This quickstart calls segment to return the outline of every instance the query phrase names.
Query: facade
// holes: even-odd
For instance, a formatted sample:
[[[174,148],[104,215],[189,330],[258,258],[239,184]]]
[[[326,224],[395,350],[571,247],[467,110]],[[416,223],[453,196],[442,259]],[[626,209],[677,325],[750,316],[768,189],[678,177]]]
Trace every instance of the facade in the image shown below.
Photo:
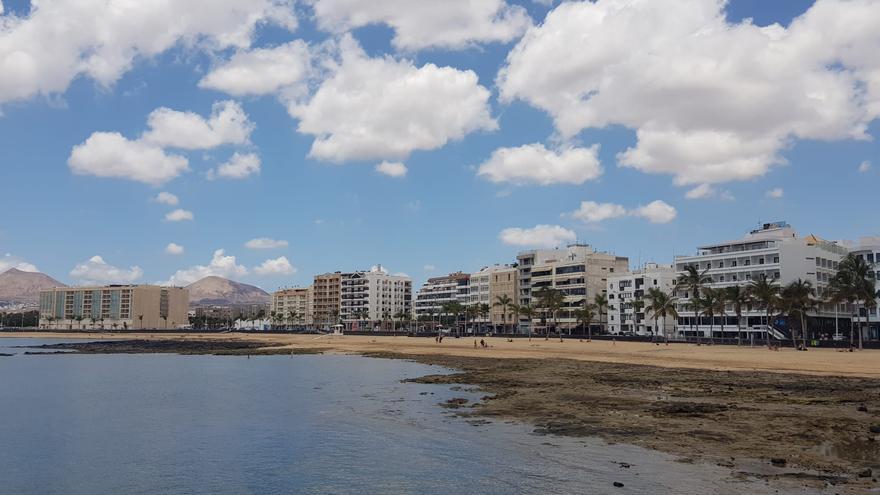
[[[583,244],[573,244],[563,248],[525,251],[518,255],[518,299],[521,306],[530,306],[535,309],[540,309],[537,295],[542,288],[552,288],[562,291],[565,297],[564,308],[557,314],[556,323],[560,329],[569,329],[577,326],[577,320],[573,313],[585,304],[592,301],[596,295],[607,292],[608,277],[628,271],[628,258],[594,250],[591,246]],[[548,331],[553,323],[545,316],[535,318],[530,321],[524,318],[520,318],[520,331]]]
[[[860,308],[860,316],[863,322],[868,321],[862,338],[875,340],[880,338],[880,237],[868,237],[861,239],[858,246],[851,251],[854,255],[863,259],[875,268],[875,290],[878,296],[875,300],[875,308]]]
[[[373,270],[341,274],[341,293],[340,314],[343,322],[347,328],[365,330],[361,326],[373,327],[370,322],[377,322],[397,320],[399,314],[412,315],[412,283],[410,278],[405,276],[390,275],[379,266]]]
[[[657,323],[658,328],[654,328],[654,322],[653,315],[645,311],[650,302],[645,298],[650,288],[657,288],[668,294],[674,294],[677,274],[673,265],[666,265],[654,263],[648,263],[641,269],[609,277],[608,282],[608,307],[607,324],[608,332],[612,334],[637,335],[643,336],[662,335],[664,328],[667,335],[671,335],[678,321],[671,317],[660,318]]]
[[[416,318],[420,320],[430,319],[443,313],[443,305],[452,302],[458,302],[463,305],[467,303],[468,299],[470,274],[459,272],[455,272],[445,276],[429,278],[418,291],[415,302],[414,311]]]
[[[801,237],[785,222],[765,223],[741,239],[708,245],[698,248],[697,255],[676,257],[675,266],[677,273],[682,274],[687,266],[694,266],[712,280],[705,286],[716,289],[737,285],[746,286],[753,280],[770,279],[781,287],[799,279],[811,282],[817,297],[822,298],[837,270],[840,260],[849,252],[843,246],[813,236]],[[686,335],[709,336],[710,328],[716,336],[736,338],[737,324],[732,307],[727,308],[725,317],[716,316],[711,323],[707,317],[695,315],[689,304],[691,296],[685,287],[678,285],[679,317],[678,331]],[[756,308],[743,313],[742,330],[756,339],[764,338],[767,332],[777,339],[787,338],[779,330],[780,321],[767,324],[764,311]],[[819,333],[833,332],[835,308],[821,305],[818,312],[817,326]],[[726,327],[721,331],[722,324]]]
[[[189,294],[184,288],[143,285],[112,285],[100,287],[77,287],[48,289],[40,291],[40,327],[51,329],[153,329],[180,328],[188,326]]]
[[[270,308],[270,315],[275,314],[276,322],[284,325],[303,325],[310,326],[314,324],[314,305],[313,288],[310,286],[305,288],[301,287],[288,288],[276,291],[272,295],[272,300]]]
[[[518,285],[518,271],[515,266],[507,265],[494,265],[496,266],[485,267],[479,271],[469,276],[466,305],[486,305],[490,308],[488,316],[477,318],[476,322],[499,327],[506,325],[511,326],[514,322],[514,312],[508,306],[506,315],[503,308],[495,305],[498,298],[506,295],[511,300],[513,305],[517,303]]]
[[[338,323],[340,318],[341,298],[341,282],[342,276],[341,272],[337,272],[314,276],[313,285],[313,321],[315,325],[324,328],[328,328]]]

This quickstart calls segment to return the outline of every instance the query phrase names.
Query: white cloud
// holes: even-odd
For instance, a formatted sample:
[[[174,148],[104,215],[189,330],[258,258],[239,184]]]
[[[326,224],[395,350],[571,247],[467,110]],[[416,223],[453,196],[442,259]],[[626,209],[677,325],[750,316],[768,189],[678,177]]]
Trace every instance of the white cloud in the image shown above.
[[[306,103],[291,101],[288,106],[289,114],[299,119],[298,132],[316,136],[309,155],[314,158],[338,162],[354,160],[403,160],[414,150],[433,150],[478,130],[495,130],[498,125],[490,114],[489,102],[490,92],[479,83],[475,72],[428,64],[417,68],[412,62],[390,58],[369,58],[351,37],[346,34],[338,44],[339,61],[326,61],[328,75]]]
[[[288,241],[284,240],[277,240],[265,237],[253,239],[244,244],[246,248],[253,249],[274,249],[285,248],[289,245]]]
[[[436,270],[436,266],[431,264],[427,264],[423,266],[423,270],[427,272],[431,272]]]
[[[499,237],[502,242],[509,245],[517,246],[540,247],[552,248],[575,241],[577,237],[574,231],[555,225],[538,225],[532,228],[507,228],[501,231]]]
[[[228,278],[240,277],[248,274],[247,268],[237,264],[235,256],[227,256],[222,248],[214,251],[211,261],[208,265],[197,265],[183,270],[179,270],[166,282],[161,285],[185,286],[203,278],[210,276],[216,276]]]
[[[868,172],[872,169],[872,165],[870,161],[866,160],[862,162],[861,162],[858,168],[858,172],[864,173]]]
[[[175,195],[171,193],[162,191],[154,199],[154,201],[163,204],[172,206],[176,206],[179,202],[179,198]]]
[[[580,220],[586,223],[596,223],[611,219],[629,216],[645,218],[653,223],[667,223],[673,220],[677,215],[677,210],[673,207],[661,200],[656,200],[646,205],[629,210],[622,205],[611,203],[599,203],[592,201],[583,201],[577,210],[567,215],[572,218]]]
[[[147,119],[148,131],[143,134],[141,140],[165,148],[176,148],[192,150],[213,148],[226,144],[247,144],[254,125],[249,120],[247,115],[239,104],[233,101],[221,101],[213,104],[211,114],[207,119],[193,112],[184,112],[162,107],[151,112]]]
[[[461,48],[484,42],[508,42],[521,35],[532,23],[524,7],[509,5],[503,0],[380,0],[365,2],[361,0],[310,0],[320,27],[330,31],[345,32],[365,25],[383,23],[392,28],[395,34],[392,43],[397,49],[416,50],[430,47]]]
[[[594,145],[589,148],[567,148],[560,151],[547,150],[543,144],[535,143],[512,148],[500,148],[494,151],[489,159],[479,166],[478,174],[495,183],[508,182],[516,184],[538,184],[542,185],[561,184],[582,184],[587,181],[597,179],[602,173],[602,167],[598,157],[599,145]]]
[[[184,254],[185,250],[183,246],[177,244],[172,242],[167,245],[165,249],[165,253],[171,255],[180,255]]]
[[[137,266],[133,266],[126,270],[107,264],[101,256],[94,256],[87,261],[76,265],[70,272],[70,276],[85,283],[131,283],[143,277],[143,270]]]
[[[401,162],[392,162],[384,161],[374,167],[376,171],[385,175],[396,178],[401,178],[406,176],[408,170],[405,164]]]
[[[266,260],[259,266],[254,269],[254,272],[259,275],[267,276],[274,275],[290,275],[296,273],[296,268],[291,265],[289,261],[285,256],[278,257],[280,258]]]
[[[212,51],[231,48],[249,48],[256,26],[268,23],[279,25],[291,30],[297,26],[291,0],[191,0],[174,2],[160,1],[108,1],[54,0],[32,2],[30,12],[21,16],[8,12],[0,22],[0,98],[0,102],[29,98],[38,95],[47,96],[64,92],[73,80],[81,76],[90,78],[105,87],[111,86],[140,59],[147,59],[180,45]]]
[[[132,141],[115,132],[95,132],[85,142],[74,147],[68,159],[68,166],[77,175],[91,175],[99,177],[129,179],[153,185],[159,185],[176,177],[188,169],[188,160],[182,156],[166,153],[159,147],[139,141]]]
[[[254,153],[242,154],[235,152],[228,162],[221,164],[216,171],[212,169],[208,173],[208,178],[212,179],[219,177],[230,179],[243,179],[254,174],[259,174],[261,167],[261,161],[258,155]]]
[[[200,87],[221,91],[234,96],[264,95],[283,90],[298,93],[304,89],[300,87],[310,73],[311,56],[308,45],[299,39],[286,44],[270,48],[263,48],[237,53],[226,62],[215,68],[198,83]]]
[[[711,185],[707,184],[701,184],[689,190],[684,196],[688,199],[707,199],[713,197],[717,192]]]
[[[6,253],[3,257],[0,257],[0,274],[10,269],[15,268],[22,271],[29,272],[37,272],[39,271],[36,266],[10,253]]]
[[[778,187],[773,189],[766,191],[765,196],[768,198],[775,199],[779,199],[783,197],[784,195],[784,190]]]
[[[181,209],[177,209],[165,215],[165,221],[172,222],[189,221],[194,220],[194,216],[192,212],[187,210]]]
[[[796,139],[840,140],[866,138],[867,124],[880,116],[880,58],[875,56],[880,38],[880,12],[874,0],[835,1],[820,0],[787,28],[777,25],[758,27],[749,21],[733,24],[727,22],[722,0],[621,1],[599,0],[592,2],[563,2],[547,15],[543,25],[530,29],[510,54],[497,79],[502,101],[522,100],[549,113],[563,140],[574,136],[584,129],[620,125],[637,131],[638,144],[618,155],[619,164],[649,173],[671,174],[680,185],[700,185],[755,178],[766,173],[771,166],[784,162],[780,153]]]

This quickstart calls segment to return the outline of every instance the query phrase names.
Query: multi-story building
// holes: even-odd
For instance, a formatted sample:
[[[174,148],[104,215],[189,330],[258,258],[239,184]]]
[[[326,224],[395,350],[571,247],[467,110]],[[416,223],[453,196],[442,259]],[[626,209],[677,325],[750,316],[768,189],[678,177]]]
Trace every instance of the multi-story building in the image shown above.
[[[583,244],[573,244],[563,248],[540,250],[533,250],[520,253],[517,258],[518,263],[519,305],[539,309],[540,302],[536,295],[544,288],[553,288],[561,291],[564,295],[564,307],[557,315],[556,322],[560,329],[572,328],[578,324],[573,312],[594,299],[597,294],[606,293],[607,277],[628,271],[628,259],[613,254],[595,251],[591,246]],[[529,320],[522,318],[520,322],[520,330],[547,331],[552,324],[549,318],[542,316]]]
[[[189,294],[184,288],[144,285],[111,285],[100,287],[74,287],[47,289],[40,292],[40,327],[55,329],[153,329],[180,328],[188,325]]]
[[[865,237],[860,240],[859,245],[851,251],[854,255],[865,260],[875,270],[875,292],[878,296],[876,300],[874,308],[860,308],[860,316],[863,323],[867,321],[863,335],[863,339],[869,339],[873,340],[880,339],[880,237]]]
[[[610,334],[647,335],[662,335],[664,328],[668,336],[674,330],[677,320],[670,316],[658,319],[655,329],[654,316],[645,310],[651,303],[646,297],[650,288],[657,288],[671,296],[674,292],[677,276],[675,269],[672,265],[647,263],[643,268],[613,276],[608,276],[608,290],[607,327]]]
[[[476,317],[475,322],[492,325],[499,328],[504,325],[510,326],[514,324],[514,313],[509,306],[505,315],[503,307],[494,305],[500,297],[506,296],[512,301],[511,305],[517,303],[518,291],[518,271],[515,266],[507,265],[495,265],[489,267],[485,267],[479,271],[470,275],[466,301],[466,305],[487,305],[489,309],[488,316]]]
[[[470,275],[462,272],[455,272],[445,276],[429,278],[422,286],[417,293],[414,309],[416,318],[421,320],[442,314],[444,304],[452,302],[458,302],[463,305],[468,302],[469,283]]]
[[[847,253],[847,249],[837,243],[823,240],[813,235],[801,237],[785,222],[765,223],[741,239],[702,246],[694,256],[676,256],[675,268],[680,276],[688,266],[693,266],[710,279],[706,287],[718,289],[736,285],[746,286],[753,280],[768,279],[781,287],[800,279],[811,283],[817,297],[822,298],[838,268],[839,262]],[[736,337],[737,329],[736,317],[732,315],[733,307],[727,307],[725,316],[716,315],[711,323],[706,315],[696,315],[690,304],[691,295],[686,287],[679,284],[676,289],[679,300],[679,332],[691,336],[709,336],[710,327],[715,336]],[[743,313],[742,330],[757,339],[764,338],[768,331],[775,338],[786,338],[785,334],[779,331],[783,322],[771,322],[768,328],[764,311],[757,307]],[[821,304],[813,328],[814,333],[824,334],[834,329],[834,307]],[[724,331],[720,328],[723,323]]]
[[[313,290],[313,314],[314,324],[323,328],[328,328],[338,323],[340,319],[341,299],[341,282],[342,276],[341,272],[335,272],[315,276],[312,288]]]
[[[270,313],[275,315],[276,321],[286,325],[303,325],[310,326],[314,324],[314,304],[313,289],[311,285],[308,287],[298,287],[282,289],[277,291],[272,294],[272,300],[270,308]]]
[[[412,283],[410,277],[388,274],[380,265],[372,270],[341,274],[341,292],[340,315],[346,326],[351,329],[358,329],[365,324],[371,329],[373,322],[389,321],[393,319],[399,319],[398,315],[404,314],[408,316],[412,313]]]

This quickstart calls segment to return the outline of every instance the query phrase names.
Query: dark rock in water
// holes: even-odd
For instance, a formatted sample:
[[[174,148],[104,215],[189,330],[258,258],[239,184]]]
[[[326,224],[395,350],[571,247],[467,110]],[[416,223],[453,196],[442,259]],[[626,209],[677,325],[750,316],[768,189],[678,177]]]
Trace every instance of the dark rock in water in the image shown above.
[[[614,482],[613,485],[615,487],[621,488],[624,487],[624,484],[620,482]]]
[[[880,425],[873,425],[869,427],[869,430],[871,433],[880,434]]]
[[[872,470],[869,468],[866,469],[858,473],[859,478],[868,478],[872,476]]]
[[[770,461],[773,465],[778,467],[782,467],[786,466],[787,462],[787,460],[783,458],[772,458]]]
[[[866,406],[865,405],[861,405],[856,409],[860,412],[868,412],[868,410]]]
[[[671,415],[680,416],[690,416],[694,417],[709,414],[727,411],[729,408],[726,404],[706,403],[684,402],[674,402],[670,403],[661,403],[655,404],[652,408],[653,413],[657,416]]]
[[[0,353],[0,357],[7,357],[14,356],[14,354],[4,353]]]
[[[455,398],[447,400],[445,403],[440,404],[444,407],[452,409],[458,409],[456,408],[466,407],[469,401],[465,398]]]
[[[64,350],[87,354],[130,354],[153,353],[173,353],[187,355],[272,355],[311,354],[321,352],[311,349],[294,349],[282,347],[274,347],[270,344],[254,341],[222,340],[161,340],[134,340],[49,344],[37,346],[26,346],[32,348],[41,349],[45,352]]]

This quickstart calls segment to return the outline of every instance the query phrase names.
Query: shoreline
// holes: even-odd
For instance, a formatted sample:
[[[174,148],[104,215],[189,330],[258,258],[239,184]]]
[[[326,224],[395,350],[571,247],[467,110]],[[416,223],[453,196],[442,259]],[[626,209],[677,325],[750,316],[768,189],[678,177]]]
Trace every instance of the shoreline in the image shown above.
[[[430,375],[413,380],[422,383],[475,385],[488,394],[481,402],[458,409],[459,414],[518,421],[533,425],[537,433],[576,437],[598,437],[609,443],[627,443],[680,456],[683,462],[708,462],[731,469],[734,473],[776,482],[821,488],[836,484],[856,491],[876,487],[880,468],[880,382],[856,360],[855,371],[868,376],[852,376],[853,368],[836,377],[827,365],[843,358],[880,359],[880,352],[834,353],[773,352],[763,348],[732,349],[735,354],[759,354],[791,365],[792,358],[806,362],[797,372],[761,370],[748,356],[730,357],[730,350],[701,346],[683,350],[693,356],[684,360],[685,367],[676,367],[675,357],[661,346],[616,345],[615,353],[606,352],[605,360],[591,358],[604,347],[595,343],[568,342],[555,347],[543,340],[532,342],[534,357],[523,357],[520,349],[504,350],[504,339],[490,339],[490,349],[467,348],[470,339],[459,339],[449,346],[426,339],[408,345],[406,338],[334,337],[224,334],[220,336],[201,334],[139,336],[133,335],[82,336],[97,342],[71,344],[90,353],[155,352],[158,344],[164,352],[191,351],[194,346],[210,354],[225,354],[234,347],[248,354],[328,353],[360,354],[369,357],[410,360],[456,370],[452,375]],[[74,338],[74,334],[17,334],[13,337]],[[662,359],[667,360],[665,367],[635,362]],[[129,348],[110,345],[111,341],[129,341]],[[433,353],[417,352],[427,346]],[[808,362],[817,355],[818,364]]]

